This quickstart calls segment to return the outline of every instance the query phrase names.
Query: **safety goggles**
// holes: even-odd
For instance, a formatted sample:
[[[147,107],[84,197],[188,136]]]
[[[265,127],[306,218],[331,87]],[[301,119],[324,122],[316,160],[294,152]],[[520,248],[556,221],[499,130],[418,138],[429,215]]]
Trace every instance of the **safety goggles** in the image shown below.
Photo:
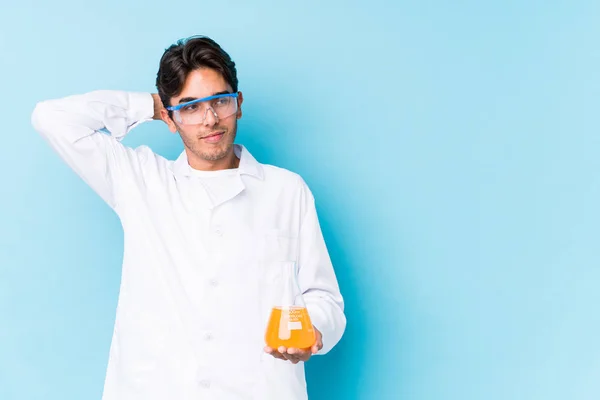
[[[173,113],[174,120],[180,124],[187,125],[194,125],[203,123],[206,119],[209,110],[217,120],[226,118],[236,113],[238,109],[238,93],[226,93],[206,97],[179,104],[175,106],[165,108]]]

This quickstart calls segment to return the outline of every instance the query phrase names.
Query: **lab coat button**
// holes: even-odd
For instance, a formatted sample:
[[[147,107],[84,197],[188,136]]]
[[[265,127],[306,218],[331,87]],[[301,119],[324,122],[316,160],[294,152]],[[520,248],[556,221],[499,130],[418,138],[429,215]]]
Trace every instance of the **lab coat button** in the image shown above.
[[[210,388],[210,381],[208,380],[203,380],[201,381],[200,382],[200,386],[206,389]]]

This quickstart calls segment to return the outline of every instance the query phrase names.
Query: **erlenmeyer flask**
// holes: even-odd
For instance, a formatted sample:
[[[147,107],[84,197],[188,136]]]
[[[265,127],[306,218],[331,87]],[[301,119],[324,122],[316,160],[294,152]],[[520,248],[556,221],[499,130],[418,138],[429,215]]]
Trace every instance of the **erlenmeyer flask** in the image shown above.
[[[316,342],[316,336],[297,281],[296,263],[290,262],[285,267],[283,272],[282,291],[282,297],[280,303],[273,306],[265,335],[266,344],[275,350],[281,346],[288,348],[308,349]]]

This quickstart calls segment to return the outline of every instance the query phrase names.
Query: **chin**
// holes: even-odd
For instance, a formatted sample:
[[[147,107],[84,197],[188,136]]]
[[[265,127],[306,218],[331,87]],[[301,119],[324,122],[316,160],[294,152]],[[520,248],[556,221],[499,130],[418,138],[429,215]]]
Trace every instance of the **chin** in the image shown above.
[[[232,145],[228,145],[224,148],[219,148],[218,150],[210,151],[200,151],[197,155],[201,157],[203,159],[207,161],[217,161],[222,159],[226,157],[230,154],[232,147]]]

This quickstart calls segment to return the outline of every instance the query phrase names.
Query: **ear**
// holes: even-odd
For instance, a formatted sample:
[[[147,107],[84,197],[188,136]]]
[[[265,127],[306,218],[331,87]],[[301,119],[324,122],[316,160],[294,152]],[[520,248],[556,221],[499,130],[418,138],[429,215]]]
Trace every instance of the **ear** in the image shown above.
[[[241,91],[239,91],[238,94],[238,109],[236,115],[236,119],[241,119],[242,115],[242,108],[241,108],[243,101],[243,95]]]
[[[169,130],[173,133],[177,133],[177,127],[172,119],[169,117],[168,112],[166,109],[162,109],[161,112],[161,118],[168,126]]]

